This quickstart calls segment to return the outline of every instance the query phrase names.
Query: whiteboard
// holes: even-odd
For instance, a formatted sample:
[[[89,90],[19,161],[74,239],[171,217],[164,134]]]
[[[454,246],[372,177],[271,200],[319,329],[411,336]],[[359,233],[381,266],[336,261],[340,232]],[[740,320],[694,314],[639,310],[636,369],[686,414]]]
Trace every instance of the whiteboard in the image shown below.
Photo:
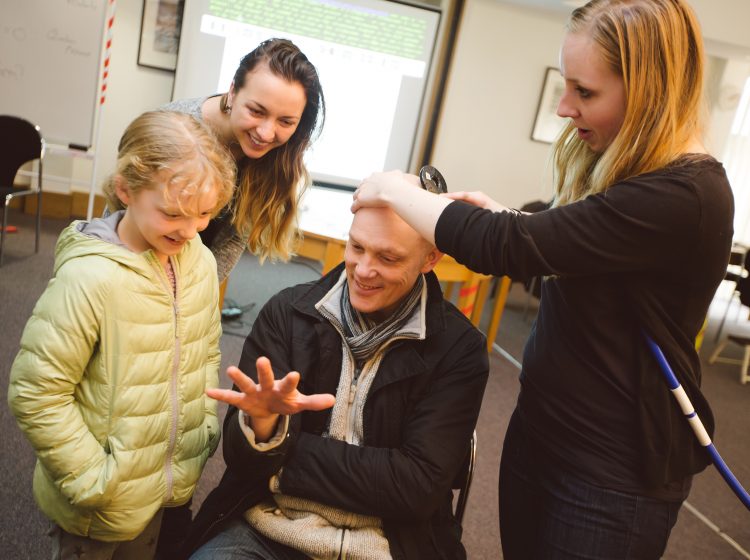
[[[39,126],[43,136],[49,142],[87,146],[92,144],[100,55],[102,47],[107,0],[1,0],[0,5],[0,113],[22,117]]]

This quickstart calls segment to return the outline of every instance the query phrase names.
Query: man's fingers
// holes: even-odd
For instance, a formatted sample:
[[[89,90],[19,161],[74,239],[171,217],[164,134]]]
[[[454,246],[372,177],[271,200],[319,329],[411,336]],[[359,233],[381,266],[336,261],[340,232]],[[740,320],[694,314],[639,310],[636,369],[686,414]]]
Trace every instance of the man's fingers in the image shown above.
[[[227,374],[241,392],[249,394],[256,390],[256,383],[251,378],[246,375],[238,368],[234,366],[229,366],[227,369]]]
[[[300,376],[299,372],[294,371],[289,373],[278,382],[277,390],[282,393],[289,393],[293,391],[297,388],[299,382]]]
[[[318,411],[330,408],[335,404],[335,397],[330,394],[316,394],[308,396],[301,395],[298,401],[299,409],[304,410]]]
[[[259,357],[256,361],[256,367],[258,379],[258,383],[262,390],[272,390],[274,386],[274,376],[270,360],[265,357]]]
[[[208,397],[236,406],[242,401],[244,394],[232,390],[213,388],[208,388],[205,392]]]
[[[258,383],[256,383],[238,368],[234,366],[227,367],[227,374],[232,379],[239,391],[220,389],[207,389],[206,394],[213,399],[228,403],[241,409],[252,416],[266,416],[270,413],[277,414],[294,414],[304,410],[319,411],[332,407],[335,403],[335,396],[328,394],[302,395],[297,389],[301,375],[297,371],[290,372],[280,380],[275,380],[270,361],[265,357],[261,357],[256,360]]]

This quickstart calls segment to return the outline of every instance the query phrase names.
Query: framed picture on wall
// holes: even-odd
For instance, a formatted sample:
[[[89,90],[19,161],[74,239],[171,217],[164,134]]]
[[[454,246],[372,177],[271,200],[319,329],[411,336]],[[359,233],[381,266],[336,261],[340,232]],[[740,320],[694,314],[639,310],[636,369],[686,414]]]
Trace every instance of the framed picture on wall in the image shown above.
[[[564,91],[565,83],[560,71],[557,68],[549,67],[546,70],[536,115],[531,135],[531,139],[538,142],[551,143],[555,140],[569,119],[559,117],[556,113],[558,105]]]
[[[141,28],[138,56],[138,65],[173,71],[175,70],[179,42],[184,0],[143,0],[143,6]]]

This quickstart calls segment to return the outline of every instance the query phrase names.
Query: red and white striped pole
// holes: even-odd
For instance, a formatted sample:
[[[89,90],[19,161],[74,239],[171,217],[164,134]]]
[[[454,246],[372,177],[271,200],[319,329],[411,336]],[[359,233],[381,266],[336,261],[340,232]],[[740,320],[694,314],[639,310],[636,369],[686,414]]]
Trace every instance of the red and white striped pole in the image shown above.
[[[112,36],[112,28],[114,20],[114,12],[115,0],[109,0],[110,12],[107,19],[105,35],[105,44],[103,58],[103,71],[101,85],[100,101],[99,105],[103,105],[106,97],[107,81],[109,74],[109,69],[111,52]]]
[[[116,0],[108,0],[107,12],[106,16],[105,41],[104,48],[102,54],[102,72],[99,101],[98,105],[95,128],[94,145],[94,155],[87,211],[87,221],[92,220],[95,195],[98,164],[98,159],[96,152],[99,148],[100,133],[101,127],[102,107],[106,99],[107,84],[110,70],[110,62],[112,39],[112,31],[115,12]]]

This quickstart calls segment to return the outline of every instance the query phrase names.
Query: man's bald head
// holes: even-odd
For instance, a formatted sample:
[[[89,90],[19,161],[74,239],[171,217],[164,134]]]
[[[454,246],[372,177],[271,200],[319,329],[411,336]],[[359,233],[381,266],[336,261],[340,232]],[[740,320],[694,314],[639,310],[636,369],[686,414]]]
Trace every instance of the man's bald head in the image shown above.
[[[389,208],[362,208],[355,213],[350,231],[345,254],[346,268],[352,305],[361,312],[372,314],[378,320],[384,319],[410,291],[420,274],[428,272],[435,266],[441,255],[433,245],[426,240]]]
[[[425,239],[395,212],[388,207],[362,208],[354,214],[351,229],[366,228],[371,231],[376,230],[383,233],[382,240],[407,247],[411,250],[419,250],[422,254],[426,254],[436,248],[430,242]]]

